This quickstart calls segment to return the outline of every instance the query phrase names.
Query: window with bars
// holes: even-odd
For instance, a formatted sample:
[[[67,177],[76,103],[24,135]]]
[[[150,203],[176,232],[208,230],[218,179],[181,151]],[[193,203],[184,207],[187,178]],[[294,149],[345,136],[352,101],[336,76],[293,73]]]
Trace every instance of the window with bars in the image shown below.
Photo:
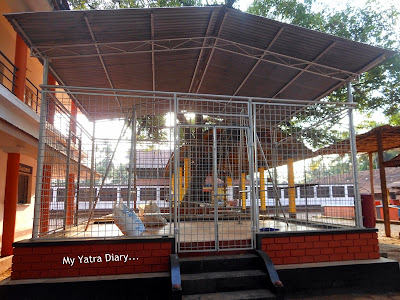
[[[100,193],[100,201],[116,201],[117,199],[117,188],[105,188],[107,189],[102,189]]]
[[[23,174],[19,174],[18,183],[18,204],[28,204],[30,203],[29,190],[29,182],[30,176],[28,175]]]
[[[300,197],[303,198],[314,198],[314,187],[312,186],[300,186]]]
[[[160,190],[160,200],[163,201],[169,201],[170,191],[169,193],[169,188],[167,187],[161,187]]]
[[[330,197],[330,193],[329,186],[318,186],[317,189],[317,197],[320,198],[325,198]]]
[[[344,186],[333,186],[332,189],[332,193],[333,197],[345,197],[345,190]]]
[[[140,200],[143,201],[151,201],[151,200],[155,201],[157,198],[157,189],[155,188],[141,188],[140,191]]]

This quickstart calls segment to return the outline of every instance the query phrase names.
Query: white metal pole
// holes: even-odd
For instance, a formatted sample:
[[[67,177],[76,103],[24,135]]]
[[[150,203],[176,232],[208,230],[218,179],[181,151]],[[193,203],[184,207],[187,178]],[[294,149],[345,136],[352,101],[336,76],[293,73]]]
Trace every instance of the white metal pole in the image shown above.
[[[180,238],[179,231],[178,218],[179,220],[178,211],[178,205],[180,205],[179,200],[180,195],[179,194],[180,189],[179,184],[179,178],[180,174],[178,174],[179,170],[179,129],[177,121],[178,121],[178,101],[177,96],[178,95],[174,94],[174,233],[176,245],[176,249],[179,250],[179,244]]]
[[[250,210],[252,223],[251,221],[252,242],[254,250],[256,248],[255,241],[256,228],[255,221],[255,212],[256,200],[255,189],[254,166],[254,144],[253,137],[254,139],[253,133],[254,129],[253,127],[252,106],[252,102],[250,98],[248,105],[249,123],[249,127],[247,136],[248,150],[249,175],[250,183]]]
[[[46,128],[47,106],[47,89],[43,88],[41,92],[40,124],[39,131],[38,151],[37,166],[36,179],[35,196],[34,217],[33,224],[32,239],[35,239],[39,237],[40,214],[41,202],[42,187],[43,179],[43,170],[45,150],[45,138]],[[43,64],[43,84],[47,86],[48,80],[49,61],[45,56]]]
[[[67,222],[68,202],[69,182],[70,168],[71,158],[70,160],[71,152],[71,137],[72,139],[71,130],[71,121],[69,118],[68,134],[67,147],[66,164],[65,185],[64,209],[63,226],[64,229],[66,229]]]
[[[257,144],[256,140],[257,138],[256,125],[257,121],[256,116],[256,104],[254,104],[249,107],[251,108],[250,115],[253,119],[254,120],[250,119],[250,123],[255,122],[253,124],[251,136],[252,140],[254,163],[254,167],[255,165],[254,171],[256,175],[254,189],[255,187],[254,194],[254,204],[253,202],[254,208],[254,220],[255,232],[259,232],[259,207],[261,200],[261,198],[259,201],[260,194],[260,190],[263,189],[264,191],[264,187],[259,187],[259,178],[258,159]]]
[[[363,227],[362,211],[361,204],[361,200],[358,181],[358,172],[357,157],[356,140],[354,127],[353,120],[353,107],[349,107],[348,109],[349,123],[350,139],[351,157],[353,170],[354,182],[354,193],[355,209],[356,227]],[[351,87],[351,82],[347,82],[347,88],[348,102],[353,103],[353,97]]]
[[[128,193],[127,206],[130,207],[130,205],[132,197],[131,186],[132,188],[132,180],[133,164],[135,164],[136,160],[135,150],[136,146],[136,115],[135,108],[133,105],[132,109],[132,113],[131,132],[131,143],[130,148],[129,163],[128,184]],[[134,192],[136,195],[136,188]],[[137,175],[135,173],[133,176]]]
[[[91,160],[90,179],[90,189],[89,208],[89,212],[92,208],[93,202],[96,196],[94,190],[94,182],[95,162],[95,131],[96,123],[97,122],[93,121],[92,138]]]
[[[219,252],[219,247],[218,216],[218,206],[219,202],[218,195],[218,179],[217,158],[217,131],[215,125],[213,128],[213,144],[212,148],[213,160],[213,179],[214,209],[214,225],[215,229],[214,233],[215,237],[215,250]]]

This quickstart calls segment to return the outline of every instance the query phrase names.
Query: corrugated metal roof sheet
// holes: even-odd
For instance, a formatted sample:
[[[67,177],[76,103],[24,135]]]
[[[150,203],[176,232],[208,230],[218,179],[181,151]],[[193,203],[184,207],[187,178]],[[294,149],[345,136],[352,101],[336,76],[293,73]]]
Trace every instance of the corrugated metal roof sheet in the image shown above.
[[[333,89],[391,56],[394,52],[303,28],[283,23],[220,6],[198,7],[131,9],[92,11],[64,11],[12,14],[5,16],[38,55],[52,58],[50,64],[65,85],[111,88],[95,47],[99,49],[114,88],[123,89],[154,90],[160,91],[191,92],[258,97],[269,97],[305,100],[319,100]],[[152,64],[152,43],[154,43],[154,82]],[[91,38],[90,30],[92,30],[95,40]],[[254,67],[260,57],[260,62]]]

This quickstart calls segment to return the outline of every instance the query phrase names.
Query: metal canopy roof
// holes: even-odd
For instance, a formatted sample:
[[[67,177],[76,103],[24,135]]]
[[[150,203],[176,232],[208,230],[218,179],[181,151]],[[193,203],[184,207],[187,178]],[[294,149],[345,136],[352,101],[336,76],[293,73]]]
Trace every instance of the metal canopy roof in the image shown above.
[[[307,100],[319,100],[341,86],[347,81],[372,68],[394,53],[394,52],[322,33],[256,16],[222,6],[196,7],[74,11],[63,11],[9,14],[5,16],[31,48],[34,56],[50,58],[51,71],[62,85],[139,90],[180,92]]]

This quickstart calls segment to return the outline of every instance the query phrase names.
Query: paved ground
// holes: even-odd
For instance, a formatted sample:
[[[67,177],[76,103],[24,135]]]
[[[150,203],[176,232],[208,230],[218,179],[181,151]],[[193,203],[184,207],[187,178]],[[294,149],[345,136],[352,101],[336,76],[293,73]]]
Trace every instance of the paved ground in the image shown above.
[[[387,253],[388,257],[389,258],[394,259],[400,262],[400,238],[399,240],[400,225],[396,225],[392,224],[391,227],[391,237],[386,237],[384,228],[384,224],[380,223],[379,222],[376,226],[376,227],[379,231],[378,230],[378,235],[380,250],[381,253]]]
[[[11,277],[11,268],[9,269],[3,273],[1,274],[0,275],[0,281],[1,281],[9,277],[10,275]]]

